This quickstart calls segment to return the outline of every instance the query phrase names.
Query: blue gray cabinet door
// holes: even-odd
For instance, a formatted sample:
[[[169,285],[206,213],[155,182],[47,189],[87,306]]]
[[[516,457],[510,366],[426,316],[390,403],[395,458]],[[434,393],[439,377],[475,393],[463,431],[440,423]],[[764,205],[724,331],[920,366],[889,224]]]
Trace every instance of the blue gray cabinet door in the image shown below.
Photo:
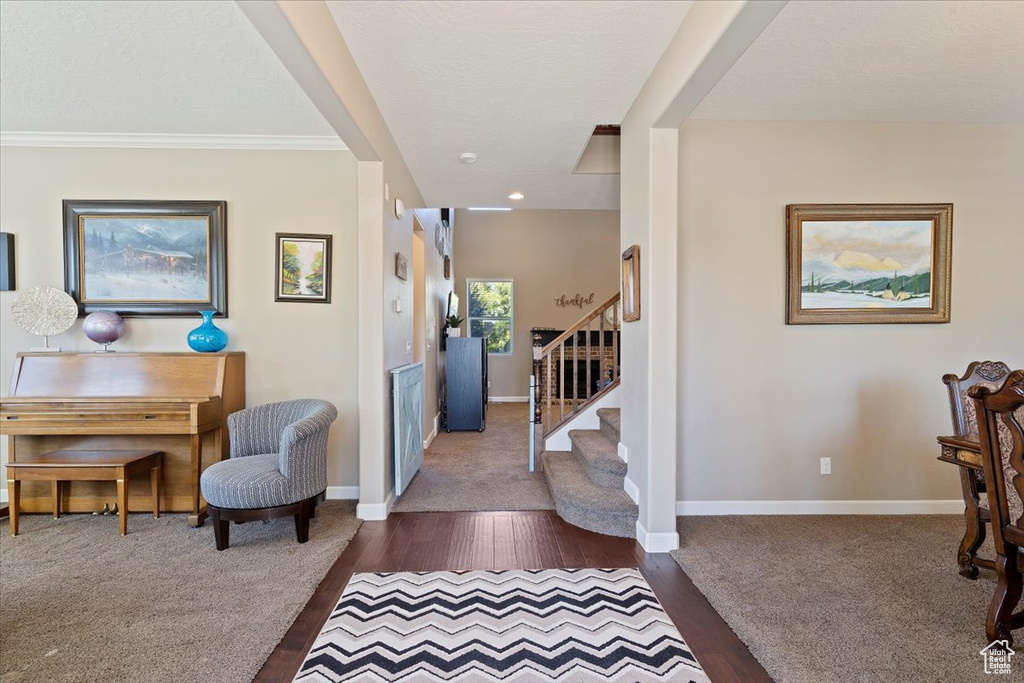
[[[471,337],[448,338],[446,352],[447,398],[446,429],[450,431],[461,430],[472,430],[483,431],[485,425],[487,356],[483,338]]]

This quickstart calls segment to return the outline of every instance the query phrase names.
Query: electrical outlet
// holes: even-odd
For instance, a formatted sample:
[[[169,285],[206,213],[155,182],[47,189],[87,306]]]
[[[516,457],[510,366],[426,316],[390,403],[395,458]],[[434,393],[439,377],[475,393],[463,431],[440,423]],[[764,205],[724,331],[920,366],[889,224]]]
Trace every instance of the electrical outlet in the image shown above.
[[[831,458],[820,458],[820,475],[831,475]]]

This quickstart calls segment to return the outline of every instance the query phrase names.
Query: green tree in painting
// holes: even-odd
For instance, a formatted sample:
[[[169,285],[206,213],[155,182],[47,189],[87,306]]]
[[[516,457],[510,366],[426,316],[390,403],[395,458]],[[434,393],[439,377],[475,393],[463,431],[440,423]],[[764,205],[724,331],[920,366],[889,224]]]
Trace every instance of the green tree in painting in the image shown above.
[[[511,353],[512,281],[475,281],[470,283],[469,292],[469,301],[470,335],[476,337],[486,337],[487,345],[489,353]]]
[[[312,272],[305,277],[308,289],[314,294],[322,296],[324,289],[324,253],[322,250],[316,252],[312,261]]]
[[[301,264],[297,245],[292,242],[285,241],[282,246],[281,272],[282,290],[282,294],[299,294],[301,291],[300,285],[301,279]]]

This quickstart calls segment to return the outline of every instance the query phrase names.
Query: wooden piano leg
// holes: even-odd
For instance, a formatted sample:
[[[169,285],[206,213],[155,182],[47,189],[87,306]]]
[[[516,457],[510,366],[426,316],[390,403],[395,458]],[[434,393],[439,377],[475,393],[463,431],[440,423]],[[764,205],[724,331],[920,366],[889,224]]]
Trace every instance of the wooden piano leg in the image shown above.
[[[13,536],[18,535],[20,501],[21,481],[8,479],[9,503],[10,533]]]
[[[202,436],[194,433],[191,437],[192,486],[192,513],[188,516],[187,521],[189,526],[196,527],[202,526],[207,516],[207,512],[206,507],[200,505],[200,479],[202,471]]]

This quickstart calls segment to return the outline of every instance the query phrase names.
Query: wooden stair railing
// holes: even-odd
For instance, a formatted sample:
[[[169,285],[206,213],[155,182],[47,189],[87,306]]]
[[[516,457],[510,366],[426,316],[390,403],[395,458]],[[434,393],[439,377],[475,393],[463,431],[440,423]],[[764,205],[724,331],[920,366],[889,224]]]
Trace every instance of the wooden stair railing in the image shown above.
[[[592,310],[544,347],[538,334],[534,336],[535,405],[533,422],[541,426],[541,433],[545,438],[619,384],[619,365],[620,295],[616,294]],[[593,338],[596,330],[597,336],[595,345]],[[597,371],[592,370],[596,361]],[[572,385],[567,387],[567,378]]]

